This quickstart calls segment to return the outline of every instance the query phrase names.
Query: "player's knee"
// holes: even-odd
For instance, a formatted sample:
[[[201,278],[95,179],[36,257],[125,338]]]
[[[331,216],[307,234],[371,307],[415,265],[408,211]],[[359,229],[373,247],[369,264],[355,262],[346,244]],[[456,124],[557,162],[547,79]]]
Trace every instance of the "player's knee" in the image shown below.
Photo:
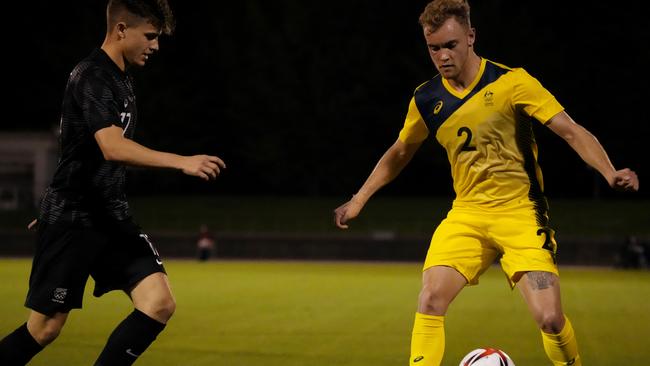
[[[545,311],[538,320],[538,324],[541,330],[546,333],[553,334],[559,334],[564,326],[564,316],[562,312],[550,311]]]
[[[419,297],[419,304],[418,311],[421,313],[433,315],[444,315],[446,312],[449,305],[448,301],[443,298],[435,288],[426,286],[422,288]]]
[[[171,318],[174,313],[176,309],[176,305],[175,300],[171,297],[167,297],[160,299],[154,303],[151,309],[153,314],[153,318],[162,322],[167,322]]]
[[[174,298],[170,299],[164,304],[162,312],[167,318],[167,319],[171,318],[174,313],[176,309],[176,303],[174,299],[172,299]]]
[[[48,322],[43,325],[35,329],[29,330],[32,336],[41,346],[45,346],[53,342],[59,335],[63,326],[53,322]]]

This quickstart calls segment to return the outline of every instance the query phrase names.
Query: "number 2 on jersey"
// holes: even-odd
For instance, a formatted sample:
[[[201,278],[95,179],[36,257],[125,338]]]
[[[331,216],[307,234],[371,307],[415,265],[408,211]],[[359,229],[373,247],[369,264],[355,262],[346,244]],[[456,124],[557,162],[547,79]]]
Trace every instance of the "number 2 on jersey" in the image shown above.
[[[554,252],[553,243],[553,232],[551,229],[547,228],[541,228],[537,230],[537,236],[542,236],[540,235],[544,234],[544,243],[542,246],[542,248],[547,250],[553,253]]]
[[[466,138],[460,151],[476,151],[476,147],[474,146],[470,146],[472,138],[473,137],[471,129],[467,127],[460,127],[457,133],[457,136],[461,137],[464,133],[466,134]]]

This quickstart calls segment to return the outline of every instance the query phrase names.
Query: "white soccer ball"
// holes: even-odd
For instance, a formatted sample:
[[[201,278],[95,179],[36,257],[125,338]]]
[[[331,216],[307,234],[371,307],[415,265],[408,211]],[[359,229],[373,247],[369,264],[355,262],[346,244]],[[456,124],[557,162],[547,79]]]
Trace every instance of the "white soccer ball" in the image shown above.
[[[501,350],[493,348],[479,348],[468,353],[462,360],[458,366],[515,366],[514,362],[510,358],[506,353]]]

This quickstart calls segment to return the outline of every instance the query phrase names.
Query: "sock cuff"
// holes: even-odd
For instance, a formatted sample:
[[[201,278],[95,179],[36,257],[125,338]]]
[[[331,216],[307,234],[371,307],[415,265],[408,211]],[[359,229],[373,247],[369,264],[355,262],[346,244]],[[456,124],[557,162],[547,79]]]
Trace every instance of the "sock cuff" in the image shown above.
[[[166,324],[160,322],[150,317],[143,312],[139,310],[134,308],[133,312],[127,317],[131,318],[140,324],[139,325],[147,330],[158,333],[162,331],[165,328]]]
[[[40,350],[44,348],[43,346],[39,344],[33,336],[32,336],[27,327],[27,323],[25,322],[24,324],[19,327],[16,331],[17,333],[22,339],[27,344],[29,344],[30,348]]]
[[[570,321],[566,315],[564,316],[565,320],[565,324],[562,330],[560,331],[559,335],[562,337],[564,337],[568,335],[574,330]]]
[[[557,334],[549,333],[542,331],[543,336],[555,342],[562,342],[568,338],[569,337],[570,337],[573,332],[573,328],[571,323],[566,315],[564,316],[565,320],[565,324],[561,331]]]
[[[43,348],[34,338],[29,332],[27,327],[27,323],[24,323],[13,331],[12,333],[0,339],[0,364],[5,365],[26,365],[32,357],[40,352]]]
[[[444,323],[445,316],[439,316],[427,314],[416,312],[415,317],[415,321],[420,321],[428,323],[440,323],[440,324]]]

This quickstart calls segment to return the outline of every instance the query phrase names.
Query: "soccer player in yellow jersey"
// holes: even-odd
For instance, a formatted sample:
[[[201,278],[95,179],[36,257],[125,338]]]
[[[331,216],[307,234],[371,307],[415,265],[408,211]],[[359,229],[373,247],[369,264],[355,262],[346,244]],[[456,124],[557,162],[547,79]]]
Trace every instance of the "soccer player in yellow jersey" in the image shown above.
[[[559,278],[555,260],[556,244],[553,231],[548,225],[548,207],[543,192],[542,174],[537,162],[537,149],[532,130],[533,123],[541,123],[566,140],[584,161],[599,171],[613,189],[627,191],[638,191],[638,177],[629,169],[615,170],[603,148],[592,134],[572,120],[552,94],[523,69],[506,67],[478,56],[474,50],[475,32],[470,23],[469,6],[465,0],[435,0],[427,5],[419,19],[431,58],[439,74],[416,89],[410,103],[404,126],[396,142],[387,150],[363,185],[353,198],[335,210],[335,224],[344,230],[349,220],[356,218],[372,194],[397,176],[410,160],[425,138],[432,134],[446,150],[451,167],[456,196],[452,208],[433,235],[423,270],[423,282],[412,334],[410,366],[438,366],[444,354],[444,317],[450,303],[465,286],[477,283],[479,277],[498,257],[512,287],[517,285],[541,331],[544,348],[553,365],[581,365],[574,331],[561,306]]]

